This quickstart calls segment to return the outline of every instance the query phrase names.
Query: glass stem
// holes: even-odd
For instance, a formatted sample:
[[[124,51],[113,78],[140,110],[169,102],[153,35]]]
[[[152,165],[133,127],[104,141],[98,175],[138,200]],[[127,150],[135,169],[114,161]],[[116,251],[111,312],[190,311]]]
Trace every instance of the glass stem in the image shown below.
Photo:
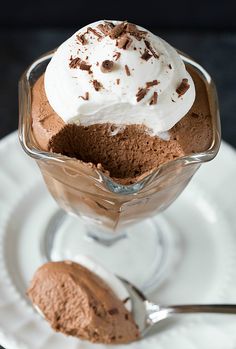
[[[108,247],[112,246],[121,240],[127,238],[127,236],[126,232],[119,233],[118,235],[117,235],[110,233],[107,232],[90,229],[88,229],[87,233],[87,237],[95,242]]]

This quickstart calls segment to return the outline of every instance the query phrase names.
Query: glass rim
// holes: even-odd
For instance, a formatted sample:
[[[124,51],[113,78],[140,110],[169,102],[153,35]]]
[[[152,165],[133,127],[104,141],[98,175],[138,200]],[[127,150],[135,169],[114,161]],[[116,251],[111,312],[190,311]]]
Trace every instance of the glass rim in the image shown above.
[[[98,176],[107,182],[109,188],[110,186],[114,192],[120,192],[120,188],[125,193],[135,192],[143,187],[145,183],[156,177],[161,171],[170,169],[178,164],[187,165],[194,164],[198,164],[212,160],[217,154],[220,146],[221,136],[220,116],[219,113],[218,99],[215,85],[211,77],[205,69],[191,58],[182,52],[178,51],[183,61],[193,67],[198,72],[205,83],[208,96],[213,132],[212,133],[212,142],[210,147],[206,150],[202,152],[186,155],[175,159],[163,164],[152,170],[144,177],[131,184],[120,184],[97,169],[94,169]],[[31,157],[37,160],[49,160],[58,163],[67,163],[73,159],[67,156],[38,149],[35,145],[34,147],[31,136],[31,94],[30,75],[40,64],[52,58],[53,54],[57,50],[53,50],[44,54],[34,61],[23,74],[19,81],[19,121],[18,134],[21,145],[25,152]]]

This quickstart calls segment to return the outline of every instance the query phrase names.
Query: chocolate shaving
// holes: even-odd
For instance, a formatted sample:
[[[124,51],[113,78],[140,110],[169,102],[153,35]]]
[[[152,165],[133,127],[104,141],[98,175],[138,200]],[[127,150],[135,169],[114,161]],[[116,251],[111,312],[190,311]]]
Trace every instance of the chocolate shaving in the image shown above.
[[[154,57],[158,59],[159,57],[159,56],[155,51],[148,40],[144,40],[144,42],[146,46],[150,51]]]
[[[137,99],[136,98],[137,102],[138,102],[144,98],[147,93],[147,89],[145,88],[140,88],[136,95]]]
[[[79,98],[82,98],[84,100],[89,100],[89,92],[87,92],[86,91],[85,96],[79,96]]]
[[[79,66],[79,67],[81,70],[88,71],[90,74],[91,72],[90,68],[91,70],[91,65],[87,64],[86,62],[82,61]]]
[[[143,31],[140,31],[135,34],[130,34],[133,35],[138,41],[142,41],[140,40],[143,39],[147,33]]]
[[[110,30],[109,35],[111,39],[115,39],[119,37],[123,32],[127,23],[125,22],[123,22],[117,25],[112,29]]]
[[[110,30],[111,29],[107,28],[104,24],[100,24],[96,27],[105,35],[109,35],[108,34]]]
[[[129,23],[127,23],[126,28],[126,32],[130,33],[133,36],[139,41],[146,36],[147,32],[146,31],[142,31],[137,28],[135,24]]]
[[[154,92],[150,100],[149,105],[152,105],[157,104],[157,100],[158,96],[157,92]]]
[[[189,89],[190,85],[188,83],[188,79],[184,78],[181,83],[177,88],[176,91],[178,95],[178,97],[180,97],[185,94],[188,89]]]
[[[125,35],[123,35],[118,41],[117,39],[116,46],[118,46],[118,48],[125,48],[126,45],[128,41],[128,37]]]
[[[146,82],[146,87],[149,88],[151,87],[159,84],[159,81],[155,80],[148,82]]]
[[[116,79],[117,86],[118,85],[120,84],[120,79]]]
[[[98,91],[102,88],[102,84],[98,81],[97,80],[93,80],[93,85],[96,91]]]
[[[118,48],[128,49],[130,47],[133,40],[132,39],[127,36],[129,35],[124,34],[126,35],[121,36],[117,41],[116,46],[117,44]]]
[[[101,70],[103,73],[107,73],[112,71],[114,64],[114,62],[110,60],[104,60],[101,65]]]
[[[108,309],[108,313],[111,315],[114,315],[119,313],[118,309],[117,308],[113,308],[109,310]]]
[[[147,35],[147,31],[139,30],[138,31],[139,35],[143,36],[143,37]]]
[[[85,36],[83,33],[82,35],[78,35],[76,36],[78,41],[83,45],[86,45],[88,43],[86,39],[85,40]]]
[[[104,23],[109,26],[110,26],[111,29],[115,27],[115,26],[112,22],[105,20]]]
[[[128,65],[125,65],[125,69],[127,76],[130,76],[131,75]]]
[[[96,27],[105,35],[108,35],[110,32],[114,27],[113,23],[105,21],[104,24],[100,24]]]
[[[109,35],[111,39],[115,39],[119,37],[122,33],[126,32],[135,37],[139,41],[146,36],[147,32],[138,29],[135,24],[129,23],[125,21],[119,24],[114,26],[114,24],[110,22],[106,21],[105,20],[104,24],[100,24],[96,27],[105,35]]]
[[[172,65],[170,64],[168,65],[169,69],[172,69]]]
[[[71,56],[69,66],[71,69],[75,69],[80,66],[81,60],[79,57],[73,59]]]
[[[132,39],[128,37],[128,41],[126,45],[125,44],[125,49],[128,49],[131,45],[133,41]]]
[[[90,27],[88,27],[87,30],[87,32],[91,32],[92,33],[96,36],[97,36],[100,41],[102,39],[102,35],[101,35],[94,29]]]
[[[128,32],[131,34],[139,32],[138,31],[138,29],[136,25],[132,23],[127,23],[126,30]]]
[[[171,101],[175,103],[176,101],[172,98],[171,97]]]
[[[116,62],[119,58],[120,58],[121,54],[120,52],[115,52],[115,54],[113,56]]]
[[[147,51],[149,50],[145,49],[144,53],[142,54],[141,58],[147,61],[153,56]]]

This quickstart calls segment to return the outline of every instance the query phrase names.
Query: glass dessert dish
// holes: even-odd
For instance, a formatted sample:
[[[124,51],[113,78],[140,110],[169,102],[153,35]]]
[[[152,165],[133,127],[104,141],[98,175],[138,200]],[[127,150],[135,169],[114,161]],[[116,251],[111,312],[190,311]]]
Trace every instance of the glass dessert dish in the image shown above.
[[[206,71],[197,63],[181,52],[181,57],[186,65],[197,72],[204,82],[208,95],[212,125],[212,144],[206,151],[181,157],[171,161],[150,172],[136,183],[129,185],[121,185],[92,166],[86,166],[78,160],[62,155],[40,150],[33,136],[31,125],[31,90],[34,83],[43,73],[48,63],[53,55],[53,51],[42,56],[32,64],[21,78],[19,88],[20,95],[19,99],[20,107],[19,136],[22,147],[27,154],[36,160],[48,189],[60,207],[47,224],[43,246],[45,257],[49,260],[73,259],[78,254],[85,254],[100,262],[113,272],[132,281],[135,285],[144,291],[153,289],[160,281],[167,272],[167,263],[170,253],[169,248],[171,237],[174,233],[174,228],[157,214],[164,210],[180,195],[202,163],[212,160],[217,154],[220,144],[220,125],[217,95],[213,81]]]

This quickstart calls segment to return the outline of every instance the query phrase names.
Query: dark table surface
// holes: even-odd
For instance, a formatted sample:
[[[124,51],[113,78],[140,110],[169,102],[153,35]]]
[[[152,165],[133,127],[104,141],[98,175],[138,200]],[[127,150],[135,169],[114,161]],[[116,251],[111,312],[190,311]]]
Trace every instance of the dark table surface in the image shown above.
[[[219,96],[221,115],[223,139],[235,147],[236,147],[236,43],[236,33],[224,32],[189,32],[158,31],[157,29],[153,31],[168,41],[177,48],[187,53],[202,65],[208,71],[215,81]],[[5,31],[1,29],[0,36],[0,139],[17,128],[18,118],[18,107],[17,82],[21,74],[31,62],[41,54],[54,48],[75,31],[72,27],[67,29],[23,30]]]

